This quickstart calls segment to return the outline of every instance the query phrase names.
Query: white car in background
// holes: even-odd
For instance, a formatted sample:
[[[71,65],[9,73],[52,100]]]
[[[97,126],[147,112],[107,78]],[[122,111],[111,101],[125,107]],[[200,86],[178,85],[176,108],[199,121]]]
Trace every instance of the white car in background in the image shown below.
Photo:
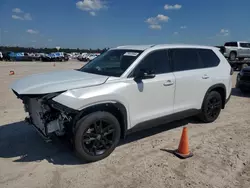
[[[230,60],[233,61],[237,60],[235,59],[237,58],[241,61],[242,61],[246,58],[250,58],[250,42],[242,41],[234,41],[232,42],[226,42],[224,45],[224,56]]]
[[[87,61],[90,61],[97,57],[97,55],[95,54],[91,54],[87,57]]]
[[[120,139],[125,137],[129,130],[138,126],[144,126],[148,124],[161,124],[197,115],[203,122],[208,123],[215,121],[230,98],[232,86],[232,69],[228,62],[218,48],[206,46],[190,45],[165,45],[148,45],[122,46],[110,49],[77,70],[59,71],[29,76],[13,83],[11,87],[15,95],[23,101],[26,111],[29,115],[26,120],[31,124],[46,138],[51,138],[51,135],[68,135],[79,157],[86,161],[95,161],[100,160],[110,155],[118,144]]]
[[[88,55],[88,53],[83,53],[80,55],[81,59],[85,59]]]
[[[87,53],[83,53],[81,54],[76,58],[80,61],[86,61],[86,57],[87,58],[89,54]]]

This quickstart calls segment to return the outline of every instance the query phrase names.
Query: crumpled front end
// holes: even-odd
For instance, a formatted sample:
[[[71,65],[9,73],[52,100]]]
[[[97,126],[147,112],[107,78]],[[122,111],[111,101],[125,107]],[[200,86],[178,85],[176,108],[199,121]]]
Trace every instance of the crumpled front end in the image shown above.
[[[19,98],[23,101],[24,106],[24,110],[28,113],[28,115],[25,120],[30,124],[34,126],[34,127],[40,134],[44,139],[49,140],[52,135],[56,134],[57,136],[61,136],[65,134],[67,131],[71,130],[70,128],[73,118],[75,115],[75,111],[64,106],[52,100],[54,97],[59,95],[60,93],[49,94],[41,95],[18,95],[18,93],[14,91],[14,92],[17,96]]]

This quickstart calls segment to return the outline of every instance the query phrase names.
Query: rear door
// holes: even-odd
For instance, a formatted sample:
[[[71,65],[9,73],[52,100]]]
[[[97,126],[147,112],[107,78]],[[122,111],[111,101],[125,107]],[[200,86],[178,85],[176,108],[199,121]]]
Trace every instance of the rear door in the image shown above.
[[[199,55],[199,49],[183,48],[178,48],[170,50],[170,56],[171,56],[174,74],[176,80],[174,106],[174,113],[192,109],[200,109],[204,98],[205,94],[210,86],[211,86],[212,82],[210,75],[210,71],[204,65]]]
[[[248,45],[248,43],[239,43],[239,47],[240,45],[239,50],[238,56],[241,57],[249,57],[249,49],[250,49]]]

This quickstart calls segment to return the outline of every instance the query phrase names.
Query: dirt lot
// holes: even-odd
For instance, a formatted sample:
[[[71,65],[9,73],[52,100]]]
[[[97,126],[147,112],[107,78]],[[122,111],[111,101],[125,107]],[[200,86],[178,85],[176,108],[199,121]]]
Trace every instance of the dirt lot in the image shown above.
[[[0,71],[1,96],[0,105],[0,188],[48,187],[54,188],[63,187],[101,188],[148,187],[152,188],[167,187],[221,187],[233,188],[237,187],[250,188],[250,96],[244,96],[237,89],[233,89],[233,94],[226,108],[215,123],[209,124],[202,124],[190,119],[159,126],[130,135],[126,140],[121,142],[120,146],[107,158],[99,162],[88,164],[81,164],[72,154],[69,148],[60,142],[46,143],[40,138],[33,128],[23,122],[25,116],[21,102],[12,93],[8,87],[11,82],[28,74],[63,69],[80,68],[82,63],[78,62],[56,63],[55,67],[50,63],[6,63],[0,62]],[[177,149],[181,132],[184,125],[188,126],[190,146],[191,151],[195,154],[191,159],[180,160],[165,150]],[[15,70],[15,75],[9,77],[9,70]],[[235,84],[235,74],[233,78]]]

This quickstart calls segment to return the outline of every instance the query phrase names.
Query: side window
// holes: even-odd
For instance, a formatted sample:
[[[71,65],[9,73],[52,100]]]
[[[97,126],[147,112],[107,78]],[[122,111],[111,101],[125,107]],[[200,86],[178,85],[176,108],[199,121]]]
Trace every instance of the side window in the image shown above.
[[[205,68],[211,67],[215,67],[219,65],[220,61],[220,60],[217,56],[212,50],[206,49],[199,49],[199,55],[203,64]]]
[[[250,47],[248,45],[248,43],[240,43],[240,47],[246,48]]]
[[[224,46],[234,47],[238,47],[238,46],[237,42],[227,42],[227,44],[226,42]]]
[[[199,50],[195,49],[173,49],[171,53],[172,55],[172,59],[173,63],[174,71],[181,71],[197,69],[204,68],[204,67],[200,60],[197,51]]]
[[[238,47],[238,43],[237,42],[233,42],[232,45],[234,47]]]
[[[167,73],[171,72],[171,70],[168,58],[167,51],[168,50],[158,50],[151,53],[144,58],[135,69],[135,73],[136,72],[140,70],[145,70],[151,72],[152,72],[155,74],[160,74]]]

